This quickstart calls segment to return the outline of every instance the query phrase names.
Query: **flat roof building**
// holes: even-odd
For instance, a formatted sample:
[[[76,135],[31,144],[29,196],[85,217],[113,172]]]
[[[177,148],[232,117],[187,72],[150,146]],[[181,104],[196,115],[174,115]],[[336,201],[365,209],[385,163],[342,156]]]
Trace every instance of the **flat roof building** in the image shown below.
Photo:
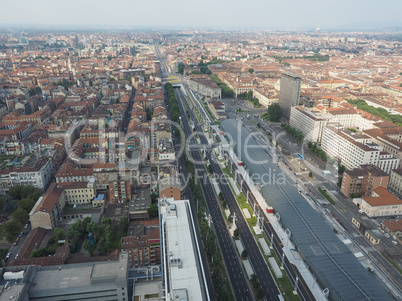
[[[301,107],[291,107],[289,125],[299,131],[303,134],[307,141],[314,142],[321,142],[323,130],[328,120],[320,116],[309,110],[305,110]]]
[[[9,281],[10,290],[0,290],[0,300],[40,300],[44,301],[51,300],[99,300],[104,301],[111,300],[126,301],[130,300],[128,289],[128,253],[121,253],[116,261],[103,262],[44,267],[34,266],[30,266],[14,267],[2,269],[5,271],[20,272],[12,278],[20,277],[20,280]],[[7,280],[3,273],[0,280],[0,285],[4,285]],[[11,298],[10,292],[13,292],[14,299]]]
[[[163,279],[166,295],[166,300],[210,300],[201,261],[198,242],[194,234],[195,229],[192,219],[191,208],[188,200],[178,200],[164,198],[159,200],[158,204],[160,217],[160,221]]]

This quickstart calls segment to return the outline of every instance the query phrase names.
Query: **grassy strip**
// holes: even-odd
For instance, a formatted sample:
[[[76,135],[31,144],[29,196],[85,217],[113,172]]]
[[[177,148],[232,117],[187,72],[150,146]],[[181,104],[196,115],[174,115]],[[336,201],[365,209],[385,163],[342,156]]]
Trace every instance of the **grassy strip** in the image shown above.
[[[319,187],[318,190],[333,206],[335,203],[333,200],[326,192],[321,189],[321,187]]]
[[[384,252],[380,252],[383,257],[401,274],[402,274],[402,269],[394,262],[389,258],[386,256]]]

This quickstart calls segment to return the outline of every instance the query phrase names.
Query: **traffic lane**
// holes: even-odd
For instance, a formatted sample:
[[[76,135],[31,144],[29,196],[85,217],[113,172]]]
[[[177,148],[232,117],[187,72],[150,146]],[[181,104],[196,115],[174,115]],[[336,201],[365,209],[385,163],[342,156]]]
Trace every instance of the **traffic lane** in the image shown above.
[[[209,196],[205,198],[206,200],[207,206],[212,219],[215,230],[215,232],[231,284],[234,293],[237,300],[253,300],[253,296],[249,290],[248,281],[245,277],[232,241],[226,227],[226,223],[221,212],[215,195],[213,191],[211,183],[209,181],[208,177],[205,178],[206,173],[204,164],[195,164],[197,170],[201,170],[204,177],[208,182],[200,181],[204,195]],[[190,151],[194,159],[201,162],[201,156],[199,151]],[[187,133],[190,133],[187,117],[184,113],[183,124],[186,124]],[[180,96],[179,106],[181,111],[184,111],[182,107],[182,100]]]
[[[206,174],[205,167],[203,164],[196,164],[197,170],[202,170],[203,174],[202,178],[206,181],[200,181],[208,208],[209,213],[211,216],[217,239],[219,243],[229,277],[234,291],[237,298],[241,296],[241,300],[254,300],[248,288],[248,281],[245,277],[236,251],[234,247],[232,239],[228,232],[227,227],[211,184]],[[201,156],[198,151],[192,153],[196,160],[201,160]],[[240,275],[239,277],[234,275]]]
[[[223,194],[229,208],[230,212],[236,214],[236,224],[243,243],[248,253],[248,257],[260,282],[261,285],[265,292],[267,298],[274,301],[279,292],[276,286],[273,278],[269,271],[265,260],[262,256],[259,248],[240,209],[228,183],[224,183],[220,180],[219,186],[222,193]],[[223,173],[218,165],[214,160],[210,160],[214,173],[218,174],[219,178],[222,179]]]
[[[243,218],[243,222],[239,227],[239,233],[242,233],[245,238],[245,242],[250,251],[249,254],[249,258],[253,266],[255,267],[256,273],[265,292],[267,297],[271,300],[275,300],[276,297],[279,293],[276,287],[273,279],[271,275],[269,274],[270,279],[268,278],[267,273],[270,273],[267,266],[253,237],[247,223]],[[224,195],[226,200],[230,195],[232,198],[232,210],[236,208],[238,211],[238,216],[240,216],[240,210],[237,205],[235,206],[233,202],[236,202],[228,185],[226,185],[220,189]],[[194,124],[196,128],[200,133],[199,134],[200,140],[205,144],[209,144],[205,136],[202,132],[198,123],[197,119],[193,115]],[[217,204],[217,211],[223,219],[222,213],[220,209]],[[197,151],[197,155],[195,159],[201,160],[201,156]],[[210,164],[214,164],[215,168],[217,163],[210,159]],[[190,110],[190,116],[195,114]],[[204,164],[203,166],[199,165],[199,167],[205,168]],[[215,195],[212,197],[216,199]],[[266,270],[264,272],[264,265]],[[256,259],[259,255],[260,258]],[[206,181],[209,181],[208,177]],[[212,185],[211,190],[212,192]],[[226,227],[224,219],[225,226]]]
[[[197,239],[200,244],[200,248],[202,248],[201,243],[202,242],[199,227],[198,220],[195,208],[194,201],[192,197],[189,185],[186,185],[184,190],[188,199],[190,200],[190,206],[192,210],[192,212],[194,223],[196,228],[195,230],[195,234],[197,237]],[[206,278],[209,294],[209,295],[213,301],[215,294],[215,293],[212,281],[207,262],[207,260],[205,252],[201,252],[201,259],[205,270],[208,271]],[[181,166],[183,166],[182,168],[182,172],[187,176],[187,172],[185,166],[183,157],[180,157]]]

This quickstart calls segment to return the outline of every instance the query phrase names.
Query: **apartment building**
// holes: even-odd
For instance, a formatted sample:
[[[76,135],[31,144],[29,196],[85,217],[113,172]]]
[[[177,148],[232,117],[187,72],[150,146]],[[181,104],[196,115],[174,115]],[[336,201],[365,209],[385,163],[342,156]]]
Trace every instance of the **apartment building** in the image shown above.
[[[323,130],[328,120],[320,116],[311,111],[306,110],[299,106],[295,107],[291,107],[290,116],[290,120],[289,122],[290,126],[296,129],[302,133],[307,141],[320,143],[321,142]]]
[[[323,131],[321,148],[331,157],[340,159],[343,165],[348,169],[354,169],[359,167],[364,164],[368,164],[377,165],[380,155],[381,148],[372,142],[371,138],[365,135],[360,135],[346,130],[342,130],[334,126],[326,126]]]
[[[399,199],[385,188],[383,187],[377,187],[373,192],[371,197],[362,198],[362,201],[360,207],[369,217],[394,216],[402,214],[402,200]]]
[[[188,81],[190,89],[201,94],[207,98],[212,99],[220,99],[221,97],[221,89],[208,75],[200,74],[189,75],[189,81]]]
[[[148,229],[147,234],[138,237],[134,236],[127,237],[123,237],[121,247],[123,252],[127,252],[129,256],[130,267],[134,268],[153,265],[157,265],[161,263],[160,250],[160,238],[159,229],[157,228],[155,229]]]
[[[373,142],[377,143],[378,145],[382,146],[382,150],[393,155],[400,160],[398,168],[402,168],[402,141],[399,137],[400,135],[399,131],[391,129],[392,130],[380,129],[372,129],[368,130],[365,130],[364,133],[372,138]]]
[[[5,170],[0,179],[1,182],[8,182],[0,184],[4,187],[9,187],[19,185],[31,185],[44,191],[48,186],[50,182],[53,175],[53,170],[52,159],[45,157],[40,157],[32,166],[16,167],[9,170]]]
[[[95,184],[93,180],[92,182],[79,182],[57,183],[52,183],[46,191],[44,195],[39,198],[29,214],[31,223],[33,229],[40,227],[47,229],[54,229],[62,218],[62,213],[66,204],[86,204],[91,203],[95,195]]]
[[[349,196],[355,194],[366,197],[371,195],[373,190],[378,187],[382,187],[387,188],[388,183],[390,178],[388,174],[383,171],[378,167],[374,165],[363,165],[359,167],[361,168],[350,170],[346,170],[343,174],[341,186],[340,190],[344,194]]]
[[[400,159],[395,157],[394,155],[387,152],[380,152],[379,159],[377,163],[377,165],[380,169],[384,171],[388,174],[390,174],[392,170],[397,169],[400,163]]]
[[[71,164],[67,163],[66,165],[62,166],[56,175],[56,182],[58,183],[69,182],[81,182],[88,181],[92,178],[94,178],[93,169],[94,168],[78,168],[74,166]]]
[[[391,171],[388,187],[390,189],[394,191],[400,195],[402,195],[402,169],[395,169]]]

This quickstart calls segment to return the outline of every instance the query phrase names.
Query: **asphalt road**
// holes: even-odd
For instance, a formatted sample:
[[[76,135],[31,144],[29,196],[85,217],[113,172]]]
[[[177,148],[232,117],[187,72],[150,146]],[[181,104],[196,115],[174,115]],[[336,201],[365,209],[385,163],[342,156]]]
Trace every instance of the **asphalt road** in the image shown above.
[[[200,183],[203,191],[212,223],[225,265],[236,300],[252,300],[254,299],[249,287],[248,281],[244,272],[236,251],[231,237],[229,233],[212,186],[207,175],[207,172],[203,163],[196,163],[195,168],[197,169],[199,178],[203,179]],[[182,118],[182,123],[187,136],[191,135],[191,130],[186,115],[182,106],[183,102],[182,95],[175,90],[175,94],[179,102],[179,107]],[[202,162],[202,158],[200,152],[197,150],[192,150],[191,154],[194,159],[199,162]]]
[[[248,257],[254,269],[254,271],[258,278],[268,300],[276,300],[279,293],[279,291],[258,246],[240,209],[228,183],[224,181],[219,181],[219,187],[227,203],[228,208],[232,214],[236,213],[236,225],[243,244],[248,253]],[[214,172],[220,179],[222,179],[223,173],[212,151],[207,151],[207,156]],[[204,135],[200,126],[192,110],[188,108],[195,126],[197,133],[200,138],[202,144],[210,144]],[[180,90],[175,94],[181,97],[184,97]],[[220,210],[219,206],[217,206],[216,210]],[[212,189],[211,194],[215,194]],[[205,197],[210,198],[210,194]]]

